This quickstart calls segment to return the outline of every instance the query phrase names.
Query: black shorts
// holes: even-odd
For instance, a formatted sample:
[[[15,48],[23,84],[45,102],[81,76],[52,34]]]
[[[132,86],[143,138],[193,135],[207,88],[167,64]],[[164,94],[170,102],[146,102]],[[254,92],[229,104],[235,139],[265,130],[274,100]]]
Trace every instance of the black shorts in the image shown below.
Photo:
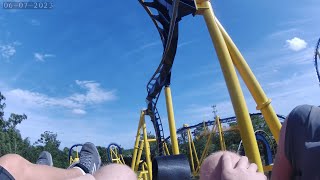
[[[297,107],[288,115],[287,120],[287,124],[285,136],[285,154],[291,165],[293,169],[294,173],[292,179],[301,180],[316,180],[320,179],[320,171],[319,167],[320,161],[320,108],[315,106],[306,105],[302,105]]]
[[[1,166],[0,167],[0,180],[16,180],[14,178],[6,169]]]

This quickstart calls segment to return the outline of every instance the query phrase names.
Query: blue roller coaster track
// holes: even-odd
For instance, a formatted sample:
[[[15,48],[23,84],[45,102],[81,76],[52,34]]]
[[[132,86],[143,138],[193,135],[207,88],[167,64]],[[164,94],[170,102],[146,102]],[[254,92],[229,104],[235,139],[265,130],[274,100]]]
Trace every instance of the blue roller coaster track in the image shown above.
[[[163,155],[163,149],[164,135],[163,128],[160,116],[156,106],[159,96],[163,88],[170,85],[171,75],[171,71],[175,56],[177,47],[178,39],[178,23],[181,19],[181,18],[190,14],[194,14],[196,10],[193,0],[154,0],[147,2],[140,0],[139,1],[151,18],[157,29],[160,35],[163,45],[163,52],[161,61],[158,67],[153,75],[149,81],[147,85],[147,92],[148,94],[146,98],[147,107],[146,114],[150,116],[152,122],[155,130],[156,138],[157,136],[158,151],[159,155]],[[153,13],[152,9],[157,11],[156,15]]]
[[[179,128],[177,131],[177,133],[179,133],[187,129],[191,129],[201,126],[211,126],[215,124],[215,120],[210,120],[208,121],[202,122],[195,125],[190,126],[186,127]],[[220,119],[220,122],[223,123],[230,123],[237,122],[237,120],[235,116],[231,117],[225,118]],[[278,115],[277,113],[277,117],[278,117],[280,122],[283,122],[284,121],[286,117],[282,115]],[[262,113],[250,113],[250,117],[255,116],[259,116],[263,117]],[[170,138],[171,137],[167,137],[166,140]]]
[[[319,71],[318,62],[320,58],[320,37],[319,39],[316,46],[314,58],[314,63],[318,79],[319,83],[320,86],[320,75]]]

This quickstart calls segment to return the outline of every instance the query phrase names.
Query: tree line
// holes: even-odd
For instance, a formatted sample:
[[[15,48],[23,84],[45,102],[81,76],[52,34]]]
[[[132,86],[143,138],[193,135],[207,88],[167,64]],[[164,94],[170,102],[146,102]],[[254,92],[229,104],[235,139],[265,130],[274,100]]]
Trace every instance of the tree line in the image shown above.
[[[69,162],[68,155],[69,149],[68,147],[60,148],[61,142],[58,138],[58,134],[50,131],[45,131],[40,135],[38,140],[31,143],[29,138],[22,138],[20,131],[17,129],[17,125],[27,120],[27,115],[23,114],[22,115],[13,113],[10,114],[9,118],[5,119],[4,114],[4,110],[6,106],[5,101],[5,97],[0,93],[0,157],[6,154],[13,153],[18,154],[33,163],[35,163],[40,153],[45,150],[51,153],[55,167],[66,168],[69,166]],[[207,141],[207,135],[201,135],[205,131],[207,127],[197,127],[194,131],[193,141],[197,150],[198,157],[201,157],[202,152]],[[224,133],[225,142],[228,150],[233,151],[237,151],[241,139],[238,131],[230,131]],[[189,157],[189,149],[187,139],[183,131],[178,137],[180,152]],[[253,125],[255,130],[259,129],[271,134],[262,117],[258,116],[252,118]],[[220,150],[219,138],[216,135],[211,141],[209,149],[209,153]],[[106,147],[96,146],[101,156],[102,164],[108,164]],[[133,149],[122,149],[123,154],[126,164],[130,165]],[[150,144],[151,153],[153,157],[157,155],[157,146],[154,142]],[[156,138],[150,131],[148,134],[148,138]],[[169,141],[168,146],[169,150],[171,150],[171,145]],[[142,159],[145,159],[145,153],[142,154]],[[277,143],[272,143],[273,149],[277,149],[273,146]],[[235,122],[234,124],[230,124],[230,126],[236,126]],[[260,144],[259,146],[260,150],[262,147]],[[263,153],[261,153],[262,157]]]
[[[34,164],[36,162],[40,153],[45,150],[51,153],[55,167],[66,168],[69,166],[69,160],[68,158],[69,148],[65,147],[61,150],[60,148],[61,142],[58,138],[58,134],[50,131],[45,131],[40,135],[38,140],[32,143],[29,138],[22,138],[20,131],[17,129],[17,125],[27,120],[27,115],[23,114],[22,115],[13,113],[10,114],[9,118],[5,119],[4,114],[4,110],[6,106],[5,101],[6,99],[0,91],[0,157],[6,154],[12,153],[20,155]],[[100,154],[103,164],[107,164],[106,147],[96,146]]]

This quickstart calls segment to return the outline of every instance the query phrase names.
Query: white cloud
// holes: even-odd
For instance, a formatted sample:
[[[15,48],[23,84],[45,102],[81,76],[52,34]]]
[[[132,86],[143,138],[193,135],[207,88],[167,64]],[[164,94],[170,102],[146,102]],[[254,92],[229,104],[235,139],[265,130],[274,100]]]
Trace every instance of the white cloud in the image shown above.
[[[84,109],[87,105],[97,104],[109,101],[116,99],[115,90],[107,91],[101,88],[99,83],[92,81],[78,81],[77,79],[76,83],[82,88],[86,89],[86,93],[75,93],[69,96],[62,98],[55,97],[51,97],[45,94],[34,92],[27,90],[19,89],[13,89],[8,91],[4,91],[4,95],[10,100],[12,104],[22,105],[24,110],[25,109],[43,108],[54,107],[67,108],[72,110],[73,113],[78,114],[84,114],[86,113]]]
[[[83,115],[87,113],[85,110],[81,109],[73,109],[72,112],[74,114]]]
[[[12,57],[16,52],[16,50],[14,46],[15,45],[9,44],[5,45],[0,45],[0,51],[1,57],[5,58],[3,59],[8,59]]]
[[[116,99],[115,92],[116,91],[106,91],[100,88],[100,84],[96,82],[92,81],[82,81],[76,80],[76,84],[83,88],[87,90],[87,93],[85,94],[81,94],[77,93],[72,95],[69,99],[79,103],[86,103],[90,104],[91,103],[99,103]]]
[[[312,22],[313,18],[306,18],[304,17],[300,19],[295,18],[292,20],[288,20],[290,21],[283,22],[280,24],[278,25],[285,26],[290,26],[301,27],[301,25],[306,25],[304,24]]]
[[[210,104],[204,105],[195,104],[191,104],[183,111],[187,116],[190,122],[191,121],[193,123],[197,123],[203,121],[203,120],[208,121],[206,120],[211,120],[215,117],[214,116],[213,110]],[[216,105],[217,115],[218,115],[222,118],[232,116],[234,115],[234,112],[232,106],[231,101],[221,101],[214,104]]]
[[[180,48],[184,46],[186,46],[195,42],[195,40],[191,40],[189,41],[183,42],[178,44],[178,48]]]
[[[35,26],[39,26],[40,25],[40,21],[39,21],[35,19],[31,19],[30,22],[31,25]]]
[[[126,123],[122,126],[116,127],[111,123],[134,117],[138,120],[139,114],[120,110],[108,110],[108,112],[90,113],[83,118],[81,113],[86,112],[86,108],[91,109],[89,104],[72,101],[70,98],[73,94],[68,96],[59,98],[50,96],[42,93],[19,89],[9,89],[9,87],[1,81],[0,86],[1,92],[6,96],[6,105],[5,114],[7,118],[10,112],[21,114],[25,113],[28,117],[28,119],[20,124],[18,126],[23,138],[29,137],[31,142],[35,142],[44,131],[51,131],[58,134],[58,139],[61,140],[61,144],[60,148],[66,147],[70,147],[74,144],[78,143],[91,142],[97,145],[106,147],[111,142],[115,141],[126,148],[132,148],[136,129],[131,129],[137,123],[134,121]],[[88,84],[97,82],[89,81],[84,81]],[[89,90],[85,90],[83,94],[87,94]],[[63,107],[67,111],[60,111]],[[73,130],[69,131],[71,127]],[[95,108],[98,108],[95,104]],[[100,89],[104,90],[99,86]],[[68,112],[71,114],[66,114]],[[73,114],[78,116],[71,115]]]
[[[12,45],[17,46],[23,45],[22,44],[22,43],[18,41],[14,41],[12,44]]]
[[[294,53],[290,52],[286,52],[288,53],[281,55],[283,56],[275,57],[274,60],[276,60],[276,64],[274,61],[269,62],[272,67],[277,67],[282,66],[286,67],[289,64],[294,64],[298,65],[307,64],[313,64],[314,53],[314,49],[310,47],[309,47]],[[267,69],[266,67],[264,71],[267,71],[268,67]]]
[[[285,36],[292,35],[299,31],[299,30],[295,28],[292,28],[288,29],[281,30],[274,32],[267,36],[269,38],[277,38],[281,37],[280,38]]]
[[[161,44],[161,41],[156,41],[154,42],[148,43],[143,45],[139,47],[135,47],[133,50],[129,50],[128,52],[124,54],[124,57],[127,57],[133,54],[138,53],[144,51],[144,50],[152,47],[157,46]]]
[[[38,53],[34,53],[34,59],[35,57],[36,61],[40,61],[43,62],[48,58],[55,57],[55,55],[51,54],[46,54]]]
[[[307,43],[304,40],[297,37],[295,37],[292,39],[286,40],[289,50],[290,49],[294,51],[299,51],[306,48],[307,47]]]
[[[60,98],[50,97],[44,94],[39,93],[37,92],[33,92],[28,90],[18,89],[13,89],[7,92],[4,92],[5,96],[16,104],[23,104],[24,106],[28,106],[31,108],[37,107],[39,108],[43,108],[52,106],[56,106],[68,108],[78,108],[82,107],[82,105],[69,99],[68,97],[66,98]]]

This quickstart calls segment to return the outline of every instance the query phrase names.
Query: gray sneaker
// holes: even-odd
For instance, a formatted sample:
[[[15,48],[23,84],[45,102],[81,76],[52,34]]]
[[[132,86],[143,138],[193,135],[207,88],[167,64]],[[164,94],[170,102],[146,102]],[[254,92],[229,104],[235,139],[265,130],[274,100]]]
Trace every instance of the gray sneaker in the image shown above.
[[[46,151],[42,151],[39,156],[37,161],[36,164],[42,165],[53,166],[53,164],[52,157],[50,153]]]
[[[79,162],[74,165],[82,169],[85,173],[89,173],[92,174],[94,173],[100,168],[101,164],[101,159],[98,151],[96,147],[93,143],[88,142],[83,145],[81,150],[79,154]]]

